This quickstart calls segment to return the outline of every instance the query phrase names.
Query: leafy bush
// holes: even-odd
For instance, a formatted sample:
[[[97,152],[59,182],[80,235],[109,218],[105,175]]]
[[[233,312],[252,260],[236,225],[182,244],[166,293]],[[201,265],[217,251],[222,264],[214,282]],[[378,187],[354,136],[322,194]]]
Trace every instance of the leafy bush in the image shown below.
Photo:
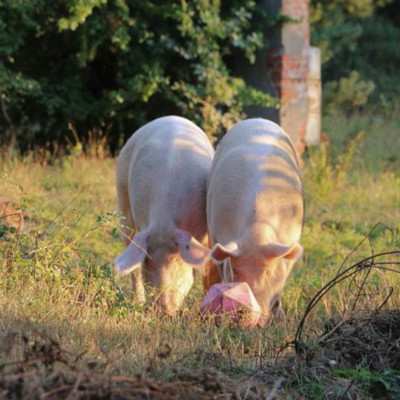
[[[364,81],[360,79],[360,74],[356,71],[352,71],[348,77],[341,78],[337,81],[328,82],[325,86],[324,95],[326,111],[333,111],[341,108],[345,110],[354,110],[366,104],[369,96],[375,90],[375,84],[371,81]]]
[[[250,103],[273,104],[272,98],[247,86],[242,79],[231,75],[226,59],[232,52],[239,53],[252,62],[256,51],[263,43],[260,22],[266,17],[259,13],[254,0],[232,1],[227,5],[217,0],[185,1],[176,2],[147,0],[142,2],[131,0],[62,0],[49,7],[46,0],[34,0],[27,2],[5,0],[0,5],[0,51],[4,60],[0,67],[0,97],[1,103],[0,128],[8,133],[8,142],[13,136],[25,148],[33,143],[43,144],[47,142],[62,141],[74,130],[81,139],[89,134],[107,136],[115,148],[137,127],[152,118],[171,113],[178,113],[196,121],[211,135],[215,135],[243,115],[243,107]]]
[[[400,49],[398,45],[400,38],[400,30],[395,20],[400,16],[394,0],[311,0],[311,21],[312,43],[322,49],[322,78],[325,83],[326,97],[328,109],[340,108],[348,112],[358,106],[365,104],[369,101],[382,107],[394,109],[399,95],[400,84],[397,71],[400,60]],[[336,95],[340,98],[333,100]]]

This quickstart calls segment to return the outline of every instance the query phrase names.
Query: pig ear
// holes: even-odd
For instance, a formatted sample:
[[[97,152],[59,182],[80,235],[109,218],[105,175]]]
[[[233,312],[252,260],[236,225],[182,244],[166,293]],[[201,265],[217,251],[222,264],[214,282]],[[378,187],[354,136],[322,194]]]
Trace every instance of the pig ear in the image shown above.
[[[288,260],[291,260],[295,262],[302,256],[303,252],[303,248],[298,242],[290,246],[278,243],[271,243],[262,247],[262,251],[265,257],[269,259],[278,258],[284,258]]]
[[[231,242],[226,245],[223,245],[219,243],[215,244],[211,251],[211,259],[216,262],[219,263],[230,257],[235,257],[239,255],[239,247],[237,243],[238,242]]]
[[[147,243],[148,232],[140,232],[134,236],[131,242],[125,251],[116,258],[114,262],[116,272],[123,275],[127,274],[131,272],[140,267],[145,258],[147,249]]]
[[[181,256],[183,260],[190,264],[195,265],[199,265],[204,264],[207,259],[209,253],[209,249],[196,240],[189,232],[177,228],[176,233],[176,238]]]

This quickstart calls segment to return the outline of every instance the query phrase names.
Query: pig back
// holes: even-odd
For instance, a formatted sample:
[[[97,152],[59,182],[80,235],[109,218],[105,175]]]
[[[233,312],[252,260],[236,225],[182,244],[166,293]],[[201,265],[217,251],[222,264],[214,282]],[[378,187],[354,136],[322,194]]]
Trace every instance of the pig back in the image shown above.
[[[299,161],[294,147],[287,134],[276,124],[270,121],[261,118],[241,121],[232,127],[221,141],[217,149],[209,179],[207,205],[209,230],[213,240],[221,242],[242,237],[252,224],[266,224],[272,227],[278,234],[278,239],[285,243],[290,243],[299,239],[301,232],[304,211],[303,200],[303,190],[299,167]]]
[[[127,179],[129,196],[133,218],[137,227],[141,229],[150,226],[155,226],[164,231],[178,227],[192,232],[195,237],[204,235],[205,229],[205,219],[206,180],[210,169],[214,151],[207,137],[203,131],[190,121],[180,117],[171,116],[158,119],[144,126],[136,132],[127,144],[130,155],[129,170]]]

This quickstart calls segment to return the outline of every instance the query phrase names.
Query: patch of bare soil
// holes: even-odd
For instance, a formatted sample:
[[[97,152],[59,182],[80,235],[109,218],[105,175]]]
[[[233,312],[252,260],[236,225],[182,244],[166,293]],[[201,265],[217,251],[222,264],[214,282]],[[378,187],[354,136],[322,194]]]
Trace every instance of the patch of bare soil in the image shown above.
[[[63,349],[58,342],[37,332],[30,332],[25,334],[11,333],[0,339],[0,352],[7,357],[7,361],[0,363],[0,399],[13,399],[51,400],[60,399],[77,400],[108,399],[112,400],[153,399],[157,400],[188,399],[210,400],[215,399],[245,399],[249,400],[268,399],[304,399],[321,398],[312,391],[319,385],[323,388],[323,399],[365,399],[365,391],[360,388],[360,382],[352,376],[340,376],[333,374],[334,370],[347,368],[350,370],[360,366],[371,371],[382,372],[389,369],[400,370],[400,311],[382,311],[373,315],[362,315],[347,321],[330,320],[326,327],[326,332],[316,346],[305,346],[296,354],[289,352],[275,363],[269,365],[252,378],[233,379],[212,368],[197,370],[178,370],[170,383],[142,376],[125,376],[112,374],[109,370],[109,366],[85,360],[83,355],[74,355]],[[383,397],[373,395],[369,398],[395,399],[390,393],[398,389],[396,381],[393,387],[384,387],[388,383],[383,378],[382,382],[369,382],[369,391],[377,391],[383,393]]]
[[[309,315],[325,295],[337,285],[343,283],[348,283],[347,310],[340,318],[333,318],[326,323],[323,334],[311,340],[314,344],[314,350],[328,354],[336,364],[346,367],[352,367],[359,365],[378,371],[386,369],[400,369],[400,310],[390,310],[386,307],[391,296],[394,292],[393,288],[380,288],[372,293],[367,284],[373,270],[385,272],[400,273],[400,251],[396,250],[370,256],[360,261],[347,268],[340,270],[334,278],[320,289],[311,300],[307,306],[296,333],[294,344],[297,354],[307,359],[313,356],[313,352],[306,343],[311,339],[304,339],[307,329],[307,320]],[[375,294],[381,294],[387,292],[382,300],[374,299],[373,304],[378,304],[374,310],[369,303],[361,300],[365,298],[371,300]]]
[[[62,349],[59,343],[39,333],[31,333],[23,335],[16,333],[11,333],[1,339],[1,353],[6,355],[8,360],[14,360],[0,363],[0,399],[56,400],[60,399],[77,400],[107,399],[114,400],[151,399],[160,400],[185,399],[189,400],[194,399],[202,400],[215,399],[266,399],[270,392],[266,386],[250,379],[239,381],[235,381],[213,369],[195,371],[179,371],[174,378],[173,382],[157,381],[143,376],[128,376],[114,375],[108,371],[107,365],[101,366],[93,362],[82,360],[83,355],[75,356]]]
[[[362,313],[346,320],[340,319],[331,319],[325,326],[326,330],[321,336],[310,338],[306,343],[296,343],[296,354],[288,354],[286,358],[281,359],[277,366],[280,370],[281,376],[285,376],[285,386],[288,391],[295,389],[295,393],[291,395],[293,399],[324,399],[328,400],[341,399],[355,400],[374,399],[400,399],[400,310],[382,310],[370,314]],[[288,374],[291,368],[293,374]]]
[[[335,330],[332,334],[321,341],[320,345],[326,351],[336,355],[336,362],[344,367],[353,367],[356,365],[362,365],[376,371],[382,371],[385,369],[400,369],[400,310],[387,310],[376,313],[360,315],[347,321],[340,322],[332,320],[330,328]]]
[[[400,250],[395,250],[370,256],[346,268],[340,268],[336,276],[319,290],[310,301],[306,308],[297,330],[293,344],[296,354],[295,359],[297,378],[292,381],[292,387],[302,382],[318,388],[320,384],[324,389],[323,399],[400,399],[400,310],[387,308],[390,298],[394,292],[394,288],[380,286],[378,290],[367,284],[374,271],[396,273],[400,273]],[[317,336],[313,333],[313,327],[308,325],[308,317],[326,294],[339,284],[343,284],[347,286],[346,301],[346,308],[341,316],[328,320],[322,333]]]

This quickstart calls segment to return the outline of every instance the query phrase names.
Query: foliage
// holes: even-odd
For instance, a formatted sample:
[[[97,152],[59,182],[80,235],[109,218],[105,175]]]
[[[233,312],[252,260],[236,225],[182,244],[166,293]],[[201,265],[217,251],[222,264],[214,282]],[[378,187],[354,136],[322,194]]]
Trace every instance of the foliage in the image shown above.
[[[89,134],[108,136],[115,147],[136,128],[155,117],[171,113],[181,114],[200,124],[210,136],[216,135],[243,115],[243,107],[248,104],[273,105],[271,97],[247,86],[242,79],[232,75],[225,59],[234,51],[253,62],[256,50],[264,44],[260,24],[266,17],[258,12],[254,0],[234,1],[227,5],[217,0],[206,0],[191,2],[184,0],[177,2],[147,0],[143,2],[132,0],[62,0],[50,8],[45,0],[34,0],[27,2],[7,0],[0,3],[0,52],[3,61],[0,65],[0,97],[2,108],[0,127],[10,135],[14,133],[25,148],[35,142],[42,144],[58,141],[64,142],[73,129],[82,140]]]
[[[311,0],[311,21],[312,43],[322,49],[322,77],[328,94],[325,99],[328,111],[338,110],[353,111],[363,105],[369,100],[376,104],[393,107],[399,94],[400,82],[398,78],[397,70],[400,60],[400,49],[398,45],[400,38],[400,30],[395,21],[399,16],[395,3],[391,0]]]
[[[324,98],[327,112],[340,108],[353,111],[367,103],[369,95],[375,90],[375,84],[371,81],[360,80],[360,74],[356,71],[352,71],[349,76],[343,77],[336,81],[331,81],[326,84],[324,88]]]
[[[322,62],[326,63],[346,50],[350,51],[354,51],[363,32],[363,19],[373,16],[377,9],[386,5],[393,0],[350,0],[346,1],[340,0],[329,1],[325,0],[312,0],[310,20],[312,25],[313,43],[322,49]]]

